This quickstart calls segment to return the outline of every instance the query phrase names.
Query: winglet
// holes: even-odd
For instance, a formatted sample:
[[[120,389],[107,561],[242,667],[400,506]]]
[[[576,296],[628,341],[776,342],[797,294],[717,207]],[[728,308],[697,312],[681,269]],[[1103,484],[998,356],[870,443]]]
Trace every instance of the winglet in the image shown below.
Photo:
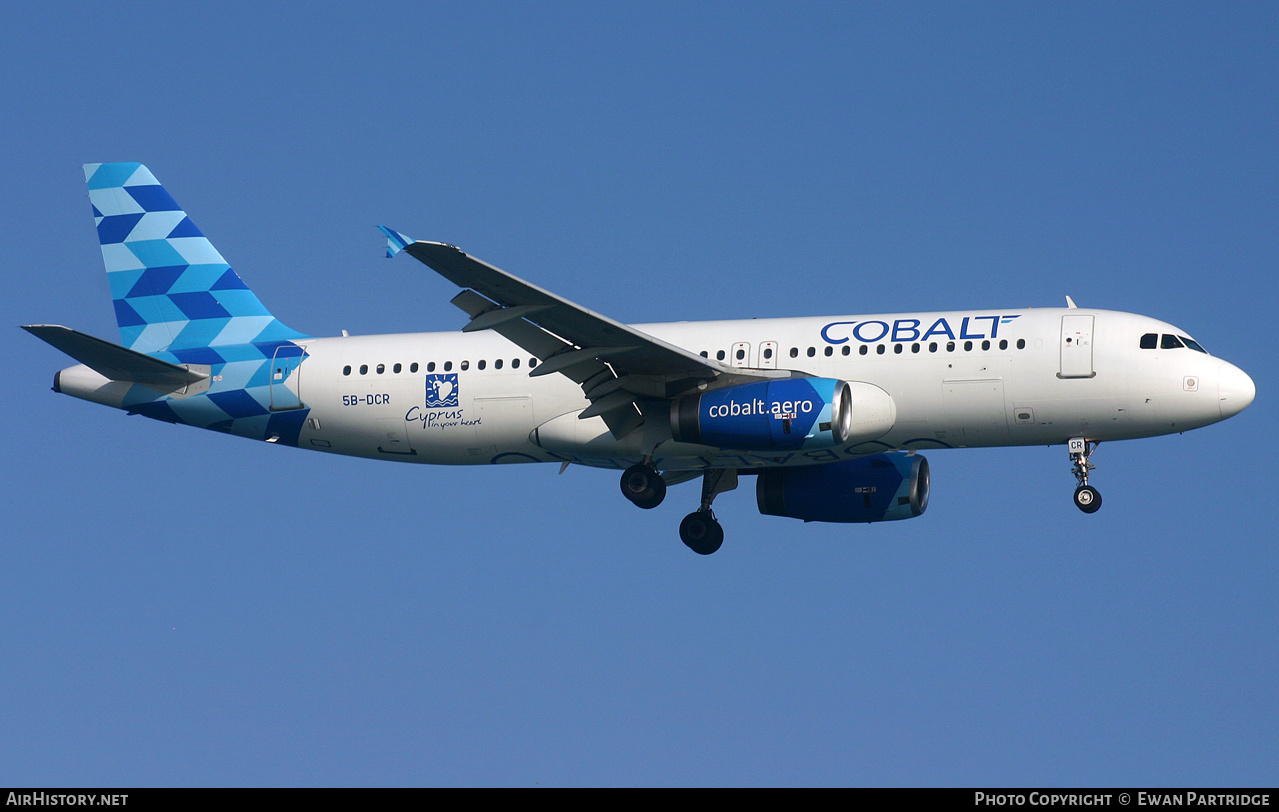
[[[384,226],[378,226],[379,229],[388,239],[386,258],[391,258],[411,244],[416,241],[411,238],[401,233],[388,228]]]

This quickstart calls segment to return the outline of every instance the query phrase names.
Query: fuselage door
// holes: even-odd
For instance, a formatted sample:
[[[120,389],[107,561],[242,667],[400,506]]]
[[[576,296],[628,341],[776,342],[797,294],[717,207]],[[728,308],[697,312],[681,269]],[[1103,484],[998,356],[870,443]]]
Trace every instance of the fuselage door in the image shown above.
[[[270,410],[277,411],[299,409],[303,407],[300,395],[300,367],[305,354],[304,348],[293,344],[285,344],[278,346],[271,362],[270,375]],[[292,388],[287,382],[292,378]]]
[[[751,348],[750,343],[740,342],[733,344],[730,359],[732,367],[743,368],[751,366],[750,352]]]
[[[1091,378],[1095,374],[1093,368],[1093,333],[1094,317],[1090,315],[1068,315],[1062,317],[1060,345],[1060,378]]]
[[[773,341],[767,341],[760,344],[760,356],[757,362],[757,367],[767,369],[777,369],[777,342]]]

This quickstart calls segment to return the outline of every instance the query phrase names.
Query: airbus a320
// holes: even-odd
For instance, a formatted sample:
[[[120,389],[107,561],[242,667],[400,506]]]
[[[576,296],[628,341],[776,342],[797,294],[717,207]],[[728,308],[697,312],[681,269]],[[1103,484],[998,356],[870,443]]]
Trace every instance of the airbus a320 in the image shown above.
[[[960,311],[626,325],[600,315],[440,242],[417,241],[383,226],[390,257],[405,252],[462,289],[451,301],[470,318],[460,331],[316,338],[283,325],[258,299],[146,167],[136,163],[86,164],[84,168],[121,339],[118,345],[59,325],[26,325],[25,329],[80,362],[55,375],[54,391],[162,421],[180,423],[284,446],[398,462],[444,464],[558,463],[621,470],[620,490],[633,505],[650,510],[662,503],[669,486],[701,477],[701,500],[679,525],[682,542],[700,555],[718,551],[725,535],[711,508],[716,496],[754,475],[759,512],[809,521],[856,523],[907,519],[923,514],[930,500],[929,466],[921,450],[1065,444],[1075,481],[1074,503],[1087,514],[1101,507],[1089,460],[1098,443],[1184,432],[1226,419],[1246,408],[1256,395],[1253,381],[1239,368],[1210,354],[1183,329],[1143,315],[1075,307]]]

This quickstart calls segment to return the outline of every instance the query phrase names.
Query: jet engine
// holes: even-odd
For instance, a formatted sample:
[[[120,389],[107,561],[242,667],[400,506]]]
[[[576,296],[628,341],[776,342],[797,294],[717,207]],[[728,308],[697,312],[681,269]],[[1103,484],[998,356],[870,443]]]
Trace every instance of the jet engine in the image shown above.
[[[829,464],[764,470],[758,475],[757,498],[760,513],[812,521],[846,523],[888,521],[911,518],[922,514],[927,507],[930,487],[928,462],[923,456],[895,453],[877,455]]]
[[[726,448],[768,450],[817,449],[870,440],[885,434],[893,425],[896,417],[895,404],[887,393],[872,384],[823,378],[789,378],[725,387],[688,396],[672,402],[670,416],[673,438],[677,441]]]

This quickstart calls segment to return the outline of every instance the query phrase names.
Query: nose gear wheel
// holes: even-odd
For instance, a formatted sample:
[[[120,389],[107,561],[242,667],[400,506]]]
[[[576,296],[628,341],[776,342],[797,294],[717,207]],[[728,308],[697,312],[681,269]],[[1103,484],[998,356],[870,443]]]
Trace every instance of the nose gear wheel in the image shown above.
[[[1070,457],[1073,462],[1072,472],[1077,480],[1078,486],[1074,493],[1074,503],[1083,513],[1092,514],[1101,508],[1102,500],[1100,493],[1088,483],[1089,472],[1096,467],[1088,461],[1100,443],[1082,438],[1072,438],[1068,443]]]

